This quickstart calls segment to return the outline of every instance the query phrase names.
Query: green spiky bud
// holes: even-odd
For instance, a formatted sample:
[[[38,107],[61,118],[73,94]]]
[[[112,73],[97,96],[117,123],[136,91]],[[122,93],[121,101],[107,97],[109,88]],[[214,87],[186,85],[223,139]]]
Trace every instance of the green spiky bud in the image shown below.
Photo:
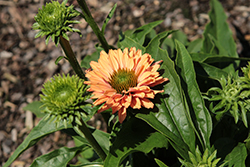
[[[46,83],[42,86],[44,87],[42,90],[43,96],[42,94],[40,95],[42,103],[45,108],[44,112],[49,114],[47,118],[52,118],[50,119],[55,120],[56,124],[63,120],[65,127],[67,127],[67,123],[72,124],[70,123],[81,125],[81,117],[86,117],[86,113],[85,112],[82,108],[87,104],[86,101],[90,96],[87,92],[87,87],[84,83],[84,80],[74,75],[70,77],[69,75],[65,76],[64,73],[61,77],[61,75],[55,75],[54,78],[49,81],[45,82]]]
[[[61,4],[57,1],[53,1],[50,3],[46,3],[46,6],[43,6],[42,9],[39,9],[38,13],[34,18],[36,22],[33,24],[32,28],[35,30],[40,30],[35,36],[35,38],[40,37],[46,36],[46,44],[48,44],[50,36],[53,42],[55,42],[56,46],[58,45],[60,35],[64,37],[65,39],[69,40],[69,39],[66,33],[68,31],[72,32],[76,32],[80,34],[80,30],[73,28],[68,25],[72,24],[76,24],[81,22],[72,19],[80,14],[78,11],[74,10],[73,5],[69,6],[66,6],[67,0],[64,0]]]
[[[243,67],[241,68],[243,73],[244,73],[244,78],[248,79],[250,82],[250,62],[247,63],[249,64],[245,67]]]
[[[250,98],[249,84],[244,84],[243,80],[246,80],[242,77],[238,77],[234,78],[228,77],[227,79],[224,77],[220,80],[221,88],[215,87],[209,89],[207,93],[208,97],[205,97],[210,101],[211,101],[209,108],[212,112],[216,114],[216,117],[218,121],[224,114],[228,112],[234,117],[235,123],[237,123],[240,117],[246,127],[248,127],[246,112],[250,110],[250,101],[249,96]]]
[[[188,162],[183,160],[179,158],[178,158],[182,165],[182,166],[187,167],[217,167],[219,162],[221,158],[216,158],[217,151],[215,150],[210,156],[207,148],[203,154],[203,156],[201,153],[198,147],[197,147],[194,154],[190,152],[188,152],[189,156],[191,162]],[[227,165],[227,162],[225,162],[220,165],[219,166],[219,167],[223,167]]]

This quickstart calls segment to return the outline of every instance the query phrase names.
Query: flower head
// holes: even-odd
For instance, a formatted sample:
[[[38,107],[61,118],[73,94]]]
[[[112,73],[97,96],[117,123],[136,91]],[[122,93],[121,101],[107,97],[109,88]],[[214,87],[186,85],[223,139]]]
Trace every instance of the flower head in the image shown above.
[[[101,51],[99,60],[96,62],[92,61],[90,64],[92,70],[86,70],[86,77],[90,80],[84,83],[90,85],[89,91],[93,92],[92,98],[97,100],[92,104],[96,105],[105,104],[97,112],[101,112],[111,108],[113,114],[118,111],[119,122],[122,123],[126,117],[126,111],[128,107],[135,109],[139,109],[142,107],[149,108],[153,108],[154,104],[148,99],[153,99],[157,93],[163,92],[165,90],[154,90],[150,88],[169,80],[160,76],[158,70],[162,61],[154,62],[150,55],[146,53],[142,55],[141,50],[138,50],[134,47],[129,50],[126,47],[122,53],[121,49],[115,50],[109,50],[108,55],[105,51]]]
[[[41,30],[36,34],[35,38],[46,35],[46,44],[48,44],[49,39],[51,36],[53,43],[54,41],[57,47],[58,44],[60,35],[62,35],[65,39],[69,40],[69,39],[66,33],[68,31],[72,32],[76,32],[80,34],[80,30],[70,27],[68,26],[71,24],[76,24],[81,22],[75,20],[71,20],[76,16],[80,15],[80,13],[73,9],[73,5],[72,5],[68,7],[66,6],[67,0],[64,0],[61,4],[57,1],[53,1],[50,3],[46,3],[46,6],[43,6],[41,10],[40,8],[38,13],[34,18],[36,22],[32,26],[34,30]]]
[[[43,96],[42,94],[40,95],[41,99],[41,102],[45,104],[43,105],[45,108],[44,112],[49,114],[48,119],[51,115],[52,118],[50,119],[52,119],[56,118],[55,122],[59,122],[59,121],[63,120],[64,122],[65,127],[67,127],[67,122],[70,123],[74,122],[77,124],[81,125],[81,120],[80,122],[82,115],[84,118],[86,113],[85,113],[82,108],[86,105],[85,101],[90,97],[89,93],[85,90],[87,90],[87,86],[83,83],[85,81],[74,75],[70,77],[69,75],[65,76],[64,74],[62,75],[63,76],[59,75],[54,76],[54,78],[49,81],[45,82],[46,83],[42,86],[44,87],[42,90]]]

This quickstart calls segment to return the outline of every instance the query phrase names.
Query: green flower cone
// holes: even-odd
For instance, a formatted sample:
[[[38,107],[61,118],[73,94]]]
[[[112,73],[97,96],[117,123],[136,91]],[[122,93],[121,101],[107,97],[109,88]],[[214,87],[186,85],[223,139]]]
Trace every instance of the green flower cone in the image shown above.
[[[71,19],[81,14],[79,12],[73,9],[73,5],[66,7],[67,0],[64,0],[61,4],[57,1],[53,1],[50,3],[46,3],[46,6],[43,6],[42,9],[39,9],[38,13],[35,17],[35,22],[32,27],[35,30],[41,30],[35,35],[35,39],[36,38],[41,36],[42,37],[46,35],[46,44],[48,44],[50,36],[53,42],[55,42],[56,46],[58,45],[59,41],[59,37],[62,36],[66,39],[69,40],[69,39],[66,33],[68,31],[72,32],[76,32],[80,34],[80,30],[70,27],[69,25],[73,24],[77,24],[81,22],[74,20]]]
[[[51,120],[55,120],[56,124],[63,120],[64,124],[64,125],[67,129],[67,123],[75,125],[82,125],[81,120],[81,116],[86,117],[87,112],[86,114],[85,111],[81,108],[88,104],[88,103],[84,102],[90,97],[90,94],[86,91],[88,87],[88,86],[84,84],[84,80],[74,75],[70,77],[69,75],[65,76],[64,74],[62,76],[60,75],[53,76],[55,77],[49,81],[48,81],[43,85],[44,87],[42,90],[43,96],[42,94],[40,95],[42,103],[45,108],[44,112],[49,114],[48,115],[47,119],[51,117]]]
[[[188,152],[189,156],[191,162],[188,162],[183,160],[179,158],[178,158],[181,163],[183,167],[218,167],[216,166],[221,167],[227,166],[227,162],[225,162],[219,165],[219,162],[221,158],[216,158],[217,151],[216,150],[211,154],[209,155],[208,149],[206,149],[202,156],[201,152],[197,146],[195,153],[195,154],[190,153],[192,152]]]
[[[216,114],[216,117],[218,121],[224,114],[228,112],[234,117],[235,123],[238,123],[239,119],[241,119],[246,127],[248,127],[247,115],[246,114],[250,109],[250,80],[248,77],[249,71],[246,67],[243,71],[245,75],[242,77],[235,77],[237,78],[228,77],[227,79],[223,77],[220,81],[221,87],[222,88],[214,87],[209,89],[207,93],[208,97],[204,97],[206,98],[210,101],[211,101],[209,108],[212,112]]]

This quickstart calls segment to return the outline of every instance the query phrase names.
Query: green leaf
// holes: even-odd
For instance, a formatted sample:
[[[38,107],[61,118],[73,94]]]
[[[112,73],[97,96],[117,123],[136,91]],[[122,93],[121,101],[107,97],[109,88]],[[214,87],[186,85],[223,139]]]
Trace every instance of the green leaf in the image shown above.
[[[46,114],[41,111],[45,108],[40,106],[44,105],[43,104],[43,103],[39,101],[35,101],[31,103],[30,103],[22,109],[24,110],[28,110],[30,111],[36,115],[36,117],[41,118],[46,115]]]
[[[161,129],[160,132],[167,136],[171,141],[176,150],[180,153],[183,158],[188,159],[187,151],[191,150],[195,151],[195,135],[193,127],[190,123],[190,118],[186,115],[188,115],[187,110],[185,105],[186,103],[185,97],[183,95],[183,91],[180,83],[180,79],[178,75],[175,70],[173,61],[169,57],[167,51],[160,48],[159,47],[163,39],[167,37],[171,33],[175,31],[171,31],[169,32],[164,32],[157,35],[149,44],[146,48],[145,52],[150,54],[156,61],[163,60],[163,63],[161,65],[161,69],[164,73],[161,75],[165,78],[168,78],[170,82],[164,86],[164,98],[162,98],[162,102],[159,106],[157,103],[157,107],[159,108],[159,112],[146,115],[147,114],[138,114],[137,117],[144,120],[148,123],[154,128],[158,131]]]
[[[156,130],[167,137],[169,140],[169,141],[173,147],[184,159],[188,159],[188,153],[189,149],[187,144],[183,141],[181,134],[177,131],[185,130],[184,132],[186,131],[186,127],[181,128],[181,127],[177,124],[183,120],[170,120],[175,118],[176,117],[172,118],[168,115],[172,114],[166,113],[167,109],[168,108],[163,109],[163,107],[159,108],[160,110],[158,114],[152,113],[152,112],[148,114],[137,114],[136,117],[141,119],[148,123],[151,126]],[[195,143],[194,140],[191,142]],[[188,135],[187,132],[186,133],[188,137]],[[185,136],[183,137],[184,139],[185,137]],[[194,138],[194,136],[191,137]]]
[[[163,162],[158,159],[155,158],[156,163],[160,166],[158,167],[169,167],[163,163]]]
[[[203,39],[199,38],[189,43],[187,49],[189,53],[196,53],[200,52],[202,45],[202,43]]]
[[[113,140],[110,150],[105,160],[104,165],[106,167],[117,167],[130,153],[137,152],[142,152],[146,153],[150,152],[153,148],[157,147],[159,148],[166,147],[168,146],[168,142],[167,138],[158,132],[157,132],[146,123],[143,121],[134,117],[132,117],[128,122],[124,122],[121,129],[117,134],[115,139],[110,139]]]
[[[88,146],[84,145],[83,146],[75,147],[72,148],[62,147],[47,154],[41,156],[35,159],[33,163],[32,163],[30,167],[39,167],[43,166],[52,167],[66,167],[69,161],[77,154],[82,150],[88,148]]]
[[[163,42],[161,46],[161,47],[163,50],[167,50],[168,54],[170,58],[174,58],[175,56],[175,45],[173,39],[170,38],[166,38]]]
[[[236,167],[243,167],[245,166],[245,162],[247,155],[247,150],[245,146],[246,145],[242,143],[238,143],[238,145],[226,156],[225,160],[228,161],[228,166],[231,167],[235,166]]]
[[[213,47],[211,43],[211,39],[207,36],[210,35],[216,39],[221,46],[226,52],[228,56],[233,57],[238,57],[236,49],[236,45],[232,36],[232,33],[227,23],[227,17],[222,6],[218,0],[211,0],[210,3],[211,11],[209,12],[210,22],[208,25],[207,23],[204,33],[203,32],[204,39],[201,51],[205,53],[210,53]],[[221,50],[220,50],[215,54],[224,55]]]
[[[196,68],[197,75],[199,75],[203,77],[206,76],[211,79],[217,80],[221,80],[221,79],[223,76],[226,77],[228,76],[228,73],[219,68],[213,66],[206,63],[199,63],[199,64],[201,68]]]
[[[238,60],[243,61],[250,61],[250,58],[242,58],[232,57],[224,56],[217,55],[208,57],[204,60],[202,61],[205,63],[211,63],[209,64],[214,63],[229,62],[230,64],[230,62],[232,63],[236,61],[236,60],[240,61]]]
[[[221,57],[226,57],[230,58],[228,56],[216,55],[217,54],[205,53],[190,53],[190,55],[193,61],[195,61],[201,63],[205,62],[205,61],[211,57],[218,57],[216,58]],[[216,59],[215,61],[217,61]]]
[[[98,60],[100,56],[100,52],[105,49],[101,48],[103,47],[96,46],[96,50],[93,54],[85,56],[81,62],[81,67],[86,68],[86,69],[90,68],[90,62],[93,61],[98,61]]]
[[[26,150],[36,144],[39,140],[48,135],[54,132],[61,130],[65,128],[63,123],[61,121],[58,127],[56,127],[56,124],[47,119],[48,120],[45,120],[45,116],[38,124],[38,125],[34,127],[27,137],[25,139],[18,147],[14,152],[12,155],[4,165],[3,167],[7,167],[21,154]],[[72,127],[72,125],[67,125],[68,128]]]
[[[142,54],[144,52],[145,48],[140,44],[136,41],[130,37],[129,37],[124,34],[120,33],[119,38],[119,40],[117,44],[118,48],[122,49],[123,50],[124,48],[128,48],[135,47],[137,49],[138,49],[142,50]]]
[[[201,52],[207,53],[211,53],[219,55],[223,55],[231,57],[238,57],[236,49],[236,45],[233,38],[232,33],[226,21],[227,17],[222,6],[219,2],[218,0],[211,0],[210,2],[211,10],[209,13],[210,19],[210,23],[208,24],[207,25],[203,34],[204,38],[203,43],[201,50]],[[223,69],[225,71],[231,74],[235,73],[235,67],[236,69],[239,64],[239,62],[235,63],[232,63],[226,66],[225,65],[224,63],[219,63],[219,67]]]
[[[40,30],[40,31],[36,33],[34,38],[37,38],[41,36],[42,37],[47,34],[43,33],[45,32],[43,31]],[[38,23],[37,22],[37,24],[38,24]]]
[[[172,35],[172,37],[173,41],[177,40],[181,42],[182,44],[186,46],[187,44],[188,46],[189,41],[188,43],[188,39],[186,35],[183,31],[179,30],[177,31],[175,31]]]
[[[117,6],[117,3],[116,3],[111,10],[108,15],[103,24],[102,29],[101,31],[104,36],[105,29],[109,21],[112,17],[113,16]]]
[[[176,40],[176,45],[177,53],[176,64],[178,68],[179,71],[180,69],[180,75],[182,79],[183,83],[183,88],[186,95],[190,102],[189,106],[192,105],[191,111],[193,111],[195,115],[196,119],[193,119],[197,122],[193,123],[198,126],[199,132],[201,134],[203,143],[200,143],[206,148],[210,148],[210,144],[209,140],[212,130],[212,122],[211,117],[206,107],[203,99],[200,92],[199,87],[196,81],[196,77],[193,63],[191,57],[183,44]]]
[[[93,105],[89,104],[87,105],[86,105],[80,108],[83,109],[85,113],[87,113],[85,117],[82,117],[83,121],[86,122],[90,120],[94,115],[95,114],[96,114],[99,107],[100,106],[92,106]]]
[[[90,126],[88,126],[89,129],[94,137],[102,148],[105,153],[107,154],[109,149],[109,140],[110,134],[107,133],[100,130],[98,130]],[[76,133],[73,129],[71,129],[67,128],[69,129],[64,129],[63,131],[71,136],[80,143],[77,144],[80,144],[76,146],[79,146],[83,144],[87,144],[89,145],[89,144],[86,138],[83,138]]]
[[[137,42],[141,45],[143,45],[145,40],[146,35],[152,31],[150,30],[154,30],[152,29],[163,22],[164,21],[160,20],[158,21],[152,22],[148,24],[142,26],[136,29],[133,33],[131,37],[131,38]]]
[[[103,163],[101,162],[87,162],[89,163],[85,163],[78,165],[68,165],[71,167],[103,167]]]
[[[204,63],[212,64],[213,63],[220,63],[225,62],[232,63],[236,61],[237,60],[246,61],[250,61],[250,58],[245,58],[231,57],[220,55],[204,53],[191,53],[190,55],[192,58],[192,60],[197,62]]]
[[[175,32],[175,30],[171,30],[173,31],[165,31],[161,33],[157,34],[158,35],[154,37],[147,46],[145,52],[146,53],[152,54],[151,55],[152,57],[158,61],[159,60],[161,60],[158,55],[158,52],[160,52],[159,49],[160,51],[160,47],[166,38],[171,34]]]
[[[59,61],[64,58],[66,58],[64,56],[60,56],[56,59],[55,64],[58,65]]]

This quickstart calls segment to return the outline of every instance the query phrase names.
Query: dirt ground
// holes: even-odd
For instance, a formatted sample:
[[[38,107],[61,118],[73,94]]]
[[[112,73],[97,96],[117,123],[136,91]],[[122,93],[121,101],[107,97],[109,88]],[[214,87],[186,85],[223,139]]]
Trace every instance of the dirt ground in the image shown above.
[[[30,111],[24,111],[22,108],[32,101],[39,100],[39,94],[41,90],[43,82],[47,80],[57,73],[69,73],[73,74],[68,62],[61,60],[57,66],[54,62],[58,56],[63,55],[60,46],[56,47],[51,41],[46,47],[44,38],[33,39],[36,32],[30,28],[34,22],[34,18],[39,8],[47,2],[47,0],[0,0],[0,166],[3,165],[18,146],[25,138],[33,127],[38,123],[40,119],[35,117]],[[188,35],[188,39],[191,41],[201,37],[205,25],[209,20],[207,13],[209,9],[209,0],[203,0],[126,0],[122,1],[114,0],[87,0],[89,7],[96,22],[101,26],[107,14],[114,4],[117,3],[117,9],[113,17],[110,21],[105,32],[108,43],[115,46],[118,39],[118,32],[136,28],[152,21],[163,20],[162,24],[156,28],[157,32],[174,29],[180,29]],[[220,0],[227,14],[229,23],[237,43],[237,50],[240,55],[246,57],[250,57],[249,49],[250,37],[250,0]],[[11,166],[25,167],[29,166],[36,157],[49,152],[62,146],[74,147],[73,139],[60,132],[56,132],[39,141],[38,144],[24,152]],[[85,56],[90,54],[95,51],[94,45],[99,41],[86,22],[81,18],[81,24],[74,27],[81,29],[82,38],[77,33],[70,35],[70,41],[79,61]],[[89,122],[101,129],[105,129],[99,116],[98,115]],[[69,0],[67,4],[74,4],[78,10],[77,0]],[[248,50],[244,49],[248,47]]]

